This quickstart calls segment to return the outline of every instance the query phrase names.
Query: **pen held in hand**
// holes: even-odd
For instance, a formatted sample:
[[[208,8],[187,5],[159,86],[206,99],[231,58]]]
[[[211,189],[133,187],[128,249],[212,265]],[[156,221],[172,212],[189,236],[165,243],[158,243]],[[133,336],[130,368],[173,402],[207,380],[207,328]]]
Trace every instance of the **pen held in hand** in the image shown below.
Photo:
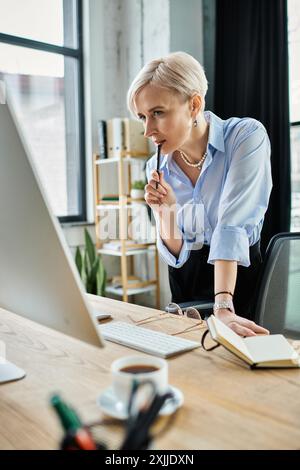
[[[159,144],[157,148],[157,165],[156,169],[158,174],[159,174],[160,160],[160,156],[162,144]],[[156,182],[156,189],[158,189],[158,184],[160,183]]]

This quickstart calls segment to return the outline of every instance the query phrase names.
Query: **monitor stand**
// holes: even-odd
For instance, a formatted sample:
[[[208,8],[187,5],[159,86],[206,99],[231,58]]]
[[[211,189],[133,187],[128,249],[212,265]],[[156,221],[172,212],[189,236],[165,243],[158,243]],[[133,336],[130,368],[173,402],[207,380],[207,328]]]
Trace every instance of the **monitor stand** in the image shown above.
[[[13,364],[7,361],[3,362],[0,362],[0,384],[3,383],[18,380],[24,378],[26,374],[26,372]]]

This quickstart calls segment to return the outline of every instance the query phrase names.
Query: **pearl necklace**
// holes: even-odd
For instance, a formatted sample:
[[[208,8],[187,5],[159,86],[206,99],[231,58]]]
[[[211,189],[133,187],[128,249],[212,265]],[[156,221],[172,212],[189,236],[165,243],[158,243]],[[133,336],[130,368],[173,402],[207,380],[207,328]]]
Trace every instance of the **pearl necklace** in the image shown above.
[[[178,150],[181,157],[186,164],[191,167],[196,168],[200,171],[204,162],[205,159],[207,155],[207,152],[205,152],[199,162],[195,163],[191,163],[187,158],[185,154],[185,153],[180,150]]]

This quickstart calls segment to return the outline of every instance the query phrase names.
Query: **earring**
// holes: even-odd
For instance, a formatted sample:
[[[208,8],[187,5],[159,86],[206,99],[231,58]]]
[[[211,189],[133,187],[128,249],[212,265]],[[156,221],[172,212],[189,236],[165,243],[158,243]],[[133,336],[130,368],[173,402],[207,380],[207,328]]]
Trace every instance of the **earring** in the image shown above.
[[[196,127],[197,127],[198,123],[196,118],[193,123],[193,126]]]

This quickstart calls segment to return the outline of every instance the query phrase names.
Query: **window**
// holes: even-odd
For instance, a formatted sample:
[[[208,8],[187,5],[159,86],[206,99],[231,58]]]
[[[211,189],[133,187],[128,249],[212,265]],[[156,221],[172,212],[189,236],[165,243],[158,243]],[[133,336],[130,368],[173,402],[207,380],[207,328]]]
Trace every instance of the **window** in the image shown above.
[[[291,132],[291,142],[292,194],[291,231],[300,231],[300,17],[299,0],[288,0],[288,22],[289,44],[289,63],[290,97],[290,110]]]
[[[86,217],[85,174],[83,109],[83,76],[81,27],[82,23],[82,9],[81,0],[0,0],[0,80],[4,85],[13,105],[31,151],[33,159],[53,210],[62,222],[75,221],[84,221]]]

